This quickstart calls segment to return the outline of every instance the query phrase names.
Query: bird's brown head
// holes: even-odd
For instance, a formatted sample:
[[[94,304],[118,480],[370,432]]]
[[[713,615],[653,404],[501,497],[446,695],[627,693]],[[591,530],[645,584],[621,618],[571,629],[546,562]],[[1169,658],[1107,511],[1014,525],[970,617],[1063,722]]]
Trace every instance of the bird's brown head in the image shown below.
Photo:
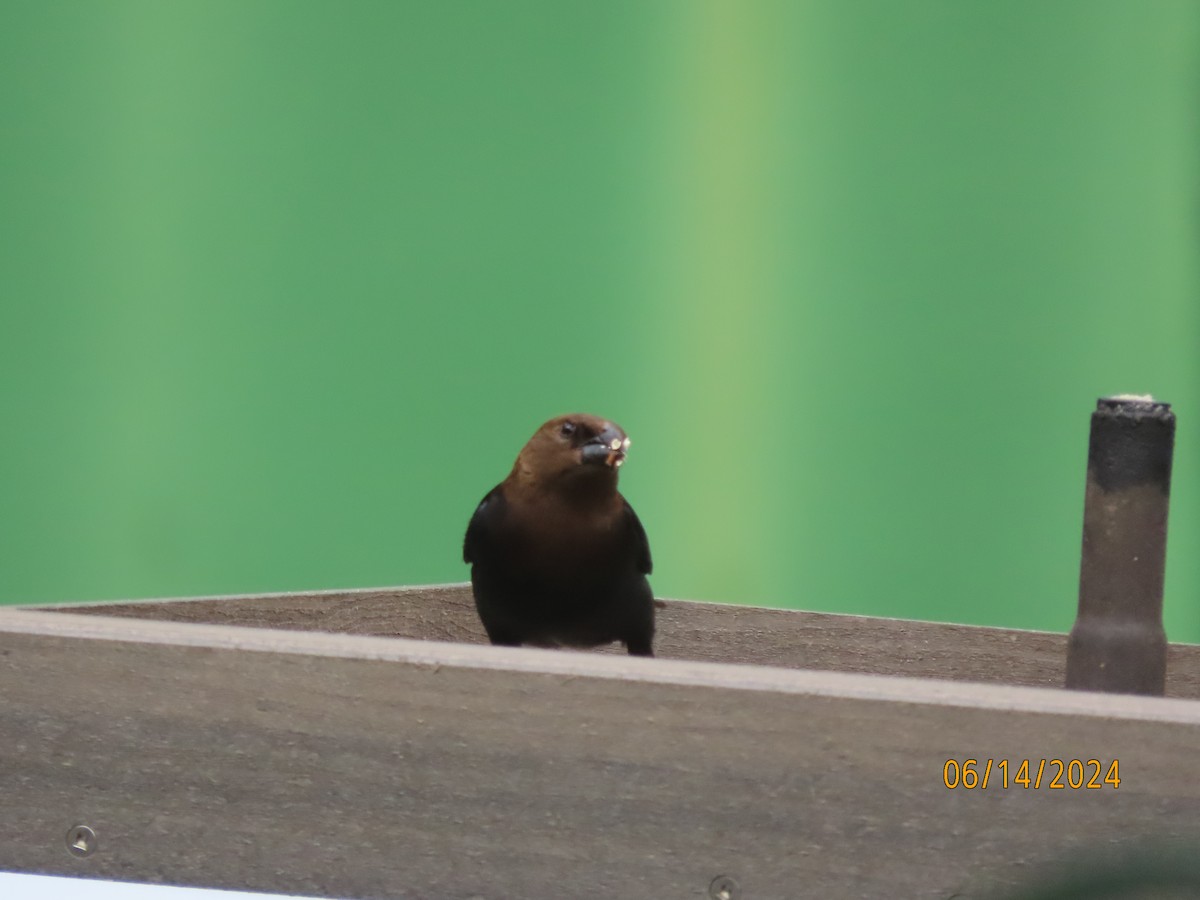
[[[610,421],[588,414],[570,414],[556,417],[544,423],[521,450],[510,478],[529,484],[536,484],[543,488],[582,489],[589,487],[615,489],[618,468],[624,463],[631,442],[621,427]]]

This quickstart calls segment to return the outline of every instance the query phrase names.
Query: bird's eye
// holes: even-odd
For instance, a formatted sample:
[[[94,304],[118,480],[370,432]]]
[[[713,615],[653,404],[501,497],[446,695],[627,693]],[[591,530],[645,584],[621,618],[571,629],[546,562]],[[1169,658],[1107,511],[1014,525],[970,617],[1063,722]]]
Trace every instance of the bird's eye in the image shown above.
[[[563,436],[571,436],[576,430],[576,425],[572,422],[568,421],[563,423],[561,426],[560,431]]]

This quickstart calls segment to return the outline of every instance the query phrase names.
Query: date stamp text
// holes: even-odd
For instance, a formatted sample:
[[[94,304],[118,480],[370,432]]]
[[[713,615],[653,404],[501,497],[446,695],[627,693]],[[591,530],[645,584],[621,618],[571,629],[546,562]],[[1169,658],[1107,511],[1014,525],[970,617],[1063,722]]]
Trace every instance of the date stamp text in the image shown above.
[[[964,760],[948,759],[943,768],[943,783],[947,789],[985,790],[989,788],[1039,790],[1118,789],[1120,785],[1119,760],[1103,761],[1096,759],[983,759],[968,758]]]

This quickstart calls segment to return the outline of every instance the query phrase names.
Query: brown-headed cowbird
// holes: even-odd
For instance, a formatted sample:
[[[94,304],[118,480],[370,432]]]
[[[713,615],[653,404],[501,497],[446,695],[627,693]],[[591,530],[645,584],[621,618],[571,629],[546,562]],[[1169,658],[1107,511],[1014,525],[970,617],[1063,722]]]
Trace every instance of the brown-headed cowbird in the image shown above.
[[[463,550],[464,561],[472,565],[471,580],[477,609],[492,644],[589,647],[621,640],[632,655],[653,656],[654,603],[647,577],[653,567],[646,534],[634,511],[617,490],[618,468],[625,460],[630,441],[620,426],[595,416],[580,414],[556,417],[542,425],[519,453],[510,475],[483,498],[468,525]]]

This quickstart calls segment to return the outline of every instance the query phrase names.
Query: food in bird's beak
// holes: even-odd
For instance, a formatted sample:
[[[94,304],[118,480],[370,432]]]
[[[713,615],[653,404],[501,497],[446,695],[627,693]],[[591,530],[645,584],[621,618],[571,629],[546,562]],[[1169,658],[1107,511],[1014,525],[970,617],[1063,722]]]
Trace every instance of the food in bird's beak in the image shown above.
[[[614,438],[609,445],[610,451],[605,460],[605,464],[612,467],[617,467],[621,466],[625,459],[626,452],[631,443],[630,438],[620,439]]]

